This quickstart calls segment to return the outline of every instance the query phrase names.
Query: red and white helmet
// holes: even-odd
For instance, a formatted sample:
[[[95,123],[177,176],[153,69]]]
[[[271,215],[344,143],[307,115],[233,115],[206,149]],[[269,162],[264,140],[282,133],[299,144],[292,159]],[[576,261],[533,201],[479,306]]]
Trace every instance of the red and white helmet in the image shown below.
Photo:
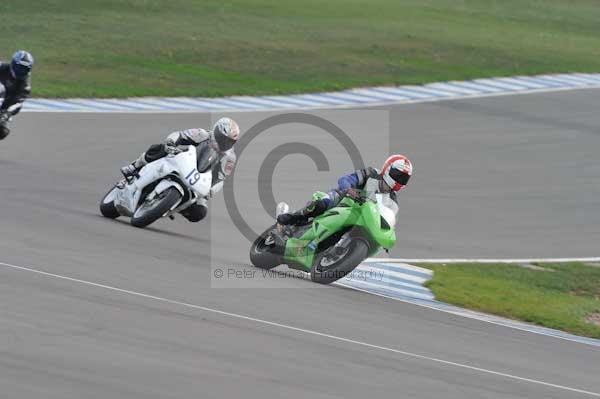
[[[391,155],[385,162],[381,171],[381,175],[386,184],[394,191],[399,191],[407,184],[412,174],[413,169],[411,161],[403,155]]]

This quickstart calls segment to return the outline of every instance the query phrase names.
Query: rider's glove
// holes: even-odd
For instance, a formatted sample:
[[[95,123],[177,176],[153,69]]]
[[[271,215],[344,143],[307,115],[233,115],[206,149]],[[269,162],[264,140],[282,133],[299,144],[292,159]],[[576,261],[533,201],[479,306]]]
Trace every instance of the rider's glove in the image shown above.
[[[175,155],[182,151],[170,141],[169,142],[165,142],[163,146],[165,153],[169,155]]]
[[[365,168],[365,173],[366,177],[371,178],[378,178],[380,175],[377,169],[376,169],[372,167],[369,167]]]
[[[354,188],[349,188],[344,191],[344,195],[353,199],[356,200],[360,199],[362,196],[361,191]]]

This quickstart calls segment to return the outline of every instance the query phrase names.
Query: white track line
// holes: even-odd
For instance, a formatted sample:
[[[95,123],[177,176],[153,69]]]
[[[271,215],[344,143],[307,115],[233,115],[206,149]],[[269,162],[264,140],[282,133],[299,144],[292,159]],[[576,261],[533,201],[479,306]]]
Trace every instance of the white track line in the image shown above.
[[[396,297],[381,293],[359,288],[355,286],[343,285],[347,288],[415,305],[442,312],[504,327],[535,334],[559,339],[582,344],[595,346],[599,346],[600,340],[590,339],[566,333],[562,335],[560,330],[555,330],[558,334],[552,333],[553,329],[545,327],[541,330],[536,328],[529,328],[528,323],[507,319],[507,323],[502,322],[502,317],[462,308],[458,306],[446,304],[452,308],[444,308],[431,304],[405,297]],[[512,264],[517,263],[545,262],[549,263],[572,262],[599,262],[600,258],[537,258],[515,259],[413,259],[387,258],[369,258],[364,262],[389,263],[446,263],[450,264],[457,263],[485,263],[489,264],[500,263]]]
[[[321,337],[374,349],[403,355],[409,357],[433,362],[502,377],[510,379],[563,390],[587,395],[600,398],[600,393],[585,390],[518,376],[510,374],[441,359],[388,347],[342,337],[313,330],[301,328],[252,317],[179,301],[138,292],[107,285],[47,272],[31,268],[0,262],[0,266],[25,271],[59,279],[96,287],[108,290],[144,298],[194,309],[271,326]]]
[[[503,323],[502,321],[490,319],[489,317],[496,319],[502,319],[502,317],[487,314],[462,308],[452,305],[444,304],[452,307],[456,310],[445,308],[441,308],[413,297],[398,297],[354,286],[343,284],[336,284],[339,286],[373,295],[390,299],[426,308],[432,310],[446,313],[498,326],[534,334],[563,340],[576,343],[598,347],[596,343],[591,342],[592,338],[588,341],[584,340],[580,340],[578,336],[569,337],[568,335],[558,335],[540,330],[536,330],[529,328],[525,322],[518,322],[514,320],[507,319],[512,324]],[[552,330],[550,328],[545,329]]]

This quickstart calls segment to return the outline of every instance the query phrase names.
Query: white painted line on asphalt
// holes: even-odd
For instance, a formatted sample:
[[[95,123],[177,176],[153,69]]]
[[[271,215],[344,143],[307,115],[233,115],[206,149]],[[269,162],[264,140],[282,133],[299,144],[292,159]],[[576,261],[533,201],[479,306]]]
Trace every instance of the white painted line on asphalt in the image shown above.
[[[373,344],[367,342],[347,338],[314,330],[297,327],[291,325],[274,322],[263,319],[248,316],[184,302],[107,285],[48,272],[36,269],[0,262],[0,266],[33,273],[67,281],[73,282],[121,293],[194,309],[271,326],[302,333],[321,337],[374,349],[441,364],[506,378],[562,390],[579,393],[595,397],[600,397],[600,393],[548,382],[483,368],[437,358],[384,346]]]
[[[321,96],[328,98],[338,99],[355,103],[369,103],[375,100],[379,100],[380,101],[384,99],[378,98],[370,97],[366,95],[360,95],[354,94],[347,92],[329,92],[327,93],[321,93]]]
[[[594,74],[575,73],[575,74],[564,75],[567,76],[573,76],[573,75],[587,81],[595,83],[600,83],[600,81],[599,77]]]
[[[430,277],[428,278],[407,274],[389,269],[378,268],[376,264],[368,266],[377,271],[383,271],[387,277],[406,280],[405,281],[420,285],[426,282]]]
[[[244,103],[253,104],[262,107],[266,106],[273,107],[277,106],[283,108],[291,108],[289,107],[295,108],[297,105],[284,102],[285,101],[277,101],[269,100],[263,97],[253,97],[236,96],[232,97],[228,97],[228,99]]]
[[[473,311],[433,300],[421,301],[409,296],[404,297],[400,297],[389,294],[384,294],[373,290],[345,284],[338,284],[336,281],[334,284],[358,291],[418,306],[433,310],[450,314],[491,324],[512,329],[567,341],[591,346],[600,347],[600,340],[577,336],[548,328],[529,325],[526,323],[503,318],[501,317]]]
[[[337,105],[346,106],[350,104],[345,100],[337,98],[338,99],[328,97],[324,95],[326,93],[318,93],[316,94],[308,94],[298,95],[294,97],[297,98],[310,100],[317,101],[324,104],[333,104]],[[352,105],[356,106],[360,104],[354,102]]]
[[[404,96],[390,93],[379,90],[369,89],[353,89],[351,92],[358,95],[366,95],[374,97],[378,97],[384,100],[396,101],[409,99],[409,97]]]
[[[375,283],[369,281],[357,280],[343,281],[341,279],[332,284],[352,289],[356,289],[364,292],[377,294],[381,290],[390,292],[390,297],[392,295],[414,298],[424,300],[434,300],[434,295],[426,292],[416,292],[412,290],[398,287],[390,286],[380,281]]]
[[[502,90],[509,91],[517,91],[531,89],[531,86],[528,87],[523,84],[514,84],[503,81],[496,79],[479,79],[474,81],[475,82],[498,88]]]
[[[463,87],[471,88],[476,90],[477,92],[486,93],[500,93],[515,92],[513,91],[508,91],[500,88],[496,86],[491,85],[487,83],[484,83],[472,81],[473,82],[463,82]]]
[[[474,85],[473,83],[469,82],[450,81],[450,82],[435,84],[431,84],[430,86],[440,87],[442,89],[446,88],[449,90],[454,90],[459,91],[465,94],[480,94],[482,90],[476,89],[471,89]]]
[[[425,275],[429,277],[433,276],[433,271],[429,269],[424,268],[415,266],[407,263],[395,262],[389,263],[391,262],[382,261],[378,263],[380,263],[387,266],[387,265],[391,265],[409,271],[417,272],[417,273]],[[397,266],[396,263],[401,263]]]
[[[141,104],[145,104],[149,106],[152,110],[163,109],[178,110],[190,108],[180,104],[171,103],[165,100],[158,98],[138,98],[140,99],[135,99],[136,103]]]
[[[274,100],[272,101],[283,101],[302,107],[314,107],[323,106],[325,103],[303,99],[293,96],[286,96],[288,97],[280,96],[267,96],[263,98]]]
[[[342,284],[347,288],[412,304],[430,309],[439,311],[492,324],[559,339],[600,347],[600,339],[588,338],[549,328],[535,325],[463,308],[438,301],[434,298],[430,301],[421,301],[413,295],[404,295],[400,296],[394,295],[393,290],[388,293],[380,292],[368,288],[347,284]],[[556,262],[600,262],[600,258],[589,257],[585,258],[552,258],[502,259],[409,259],[387,258],[368,258],[362,263],[368,267],[372,265],[395,265],[410,272],[410,265],[405,262],[418,263],[445,263],[449,264],[464,263],[485,263],[489,264],[500,263],[509,263]],[[413,266],[419,273],[423,273],[423,268]],[[432,275],[434,271],[428,270]],[[385,288],[382,284],[381,288]]]
[[[547,80],[561,84],[567,84],[577,86],[583,86],[587,85],[592,84],[592,82],[576,77],[562,77],[551,75],[543,75],[539,77],[541,77]]]
[[[86,108],[91,109],[96,109],[114,111],[123,111],[121,107],[105,103],[105,102],[101,100],[87,99],[65,99],[64,102],[76,105],[80,105]],[[137,112],[130,110],[125,110],[128,112]],[[24,103],[27,104],[27,102]]]
[[[565,83],[561,83],[550,79],[542,78],[541,76],[537,76],[533,77],[524,76],[520,79],[535,83],[540,83],[546,86],[547,87],[565,87]],[[579,86],[582,84],[579,84],[567,83],[566,86]]]

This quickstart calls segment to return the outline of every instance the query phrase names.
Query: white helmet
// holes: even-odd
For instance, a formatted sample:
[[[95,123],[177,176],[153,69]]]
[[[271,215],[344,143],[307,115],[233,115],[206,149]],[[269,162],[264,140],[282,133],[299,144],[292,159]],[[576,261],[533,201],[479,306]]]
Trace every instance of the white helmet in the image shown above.
[[[214,140],[219,148],[219,151],[223,152],[229,150],[237,142],[239,135],[239,127],[237,123],[233,120],[227,117],[223,117],[218,120],[214,125],[212,131]]]
[[[392,191],[400,191],[408,182],[412,174],[413,169],[411,161],[403,155],[391,155],[385,162],[382,168],[381,173],[382,178]]]

